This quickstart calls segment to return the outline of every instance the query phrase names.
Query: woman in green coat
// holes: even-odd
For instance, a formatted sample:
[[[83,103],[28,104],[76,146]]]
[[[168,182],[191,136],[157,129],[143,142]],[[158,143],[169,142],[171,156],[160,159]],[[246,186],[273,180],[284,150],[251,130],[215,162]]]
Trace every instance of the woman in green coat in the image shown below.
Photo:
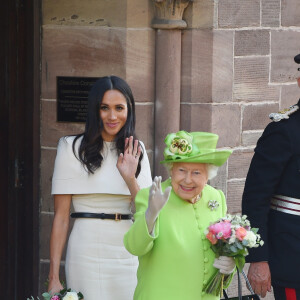
[[[234,271],[235,265],[232,258],[222,256],[217,259],[214,253],[210,248],[210,244],[206,237],[204,232],[209,225],[225,215],[227,209],[225,196],[222,191],[214,189],[206,183],[215,175],[217,167],[225,163],[232,151],[228,150],[216,151],[218,136],[214,134],[202,132],[196,132],[188,133],[183,131],[167,135],[165,140],[164,161],[170,173],[170,178],[161,184],[161,177],[156,177],[150,188],[140,190],[135,199],[136,210],[134,223],[124,237],[124,243],[127,250],[134,255],[139,256],[139,265],[137,275],[138,281],[133,300],[214,300],[220,298],[204,292],[204,287],[210,279],[219,269],[222,274],[230,275]]]

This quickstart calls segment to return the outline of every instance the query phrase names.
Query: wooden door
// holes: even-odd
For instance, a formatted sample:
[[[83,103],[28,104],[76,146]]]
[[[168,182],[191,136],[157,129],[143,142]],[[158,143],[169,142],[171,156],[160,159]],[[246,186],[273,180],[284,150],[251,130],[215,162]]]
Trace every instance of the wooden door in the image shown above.
[[[1,299],[25,299],[31,295],[37,295],[39,262],[38,249],[38,239],[39,227],[38,223],[39,209],[39,93],[40,80],[39,69],[39,38],[40,26],[39,21],[40,9],[39,0],[9,0],[2,3],[0,13],[0,59],[1,63],[0,70],[0,171],[0,284]]]

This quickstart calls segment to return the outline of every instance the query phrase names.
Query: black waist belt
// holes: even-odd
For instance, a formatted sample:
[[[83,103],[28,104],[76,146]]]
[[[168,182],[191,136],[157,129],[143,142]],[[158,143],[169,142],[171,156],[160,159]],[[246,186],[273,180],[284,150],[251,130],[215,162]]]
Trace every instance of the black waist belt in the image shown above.
[[[96,213],[78,212],[74,213],[71,213],[71,217],[74,218],[90,218],[105,219],[109,219],[117,221],[124,220],[128,220],[132,218],[132,215],[130,214],[120,214],[118,213],[114,214]]]

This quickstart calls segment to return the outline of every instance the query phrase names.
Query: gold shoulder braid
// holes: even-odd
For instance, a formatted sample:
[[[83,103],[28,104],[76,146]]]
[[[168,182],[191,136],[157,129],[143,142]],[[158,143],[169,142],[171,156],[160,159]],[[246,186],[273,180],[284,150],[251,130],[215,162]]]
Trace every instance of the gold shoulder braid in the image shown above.
[[[289,115],[293,114],[295,112],[299,109],[299,106],[295,104],[295,105],[290,106],[290,107],[283,110],[277,113],[271,113],[269,116],[269,117],[272,121],[277,122],[281,121],[283,119],[289,119]]]

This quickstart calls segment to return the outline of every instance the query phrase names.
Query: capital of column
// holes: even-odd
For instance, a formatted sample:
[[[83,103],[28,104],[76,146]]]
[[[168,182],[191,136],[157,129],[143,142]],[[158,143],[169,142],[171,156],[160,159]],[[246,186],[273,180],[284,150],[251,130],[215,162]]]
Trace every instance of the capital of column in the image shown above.
[[[194,0],[153,0],[155,5],[155,16],[152,22],[152,27],[158,29],[182,29],[187,27],[186,22],[182,18],[185,8]]]

